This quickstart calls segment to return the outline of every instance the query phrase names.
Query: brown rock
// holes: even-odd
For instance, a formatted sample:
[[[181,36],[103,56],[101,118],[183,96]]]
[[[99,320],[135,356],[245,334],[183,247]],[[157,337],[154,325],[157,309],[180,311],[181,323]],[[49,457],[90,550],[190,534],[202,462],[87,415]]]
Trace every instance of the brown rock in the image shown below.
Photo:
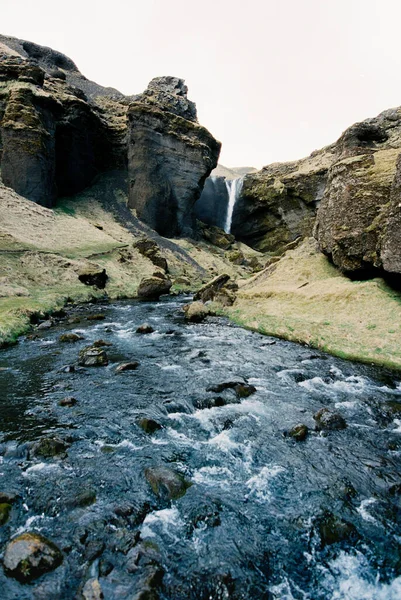
[[[147,277],[142,279],[138,288],[138,292],[137,293],[139,298],[145,300],[157,300],[161,295],[168,294],[173,283],[168,279],[162,279],[158,277],[153,276],[151,277]]]
[[[307,426],[303,424],[298,424],[293,427],[288,433],[288,435],[297,441],[304,441],[308,435],[308,431],[309,431]]]
[[[229,282],[230,278],[229,274],[222,274],[217,276],[208,282],[199,289],[194,295],[194,300],[201,300],[202,302],[206,302],[210,300],[213,300],[215,295]]]
[[[208,316],[210,311],[206,305],[199,301],[197,302],[193,302],[184,306],[183,309],[185,313],[185,320],[192,322],[200,322],[204,320]]]
[[[126,371],[130,371],[135,370],[138,368],[139,364],[137,361],[130,361],[132,362],[123,363],[119,365],[116,369],[117,374],[118,373]]]
[[[167,498],[169,500],[175,500],[183,496],[191,485],[191,482],[187,481],[183,475],[165,466],[147,468],[145,471],[145,476],[155,494],[161,497]]]
[[[93,346],[88,346],[79,351],[79,358],[78,362],[80,366],[93,367],[108,366],[108,358],[106,352],[100,348]]]
[[[29,582],[52,570],[56,569],[62,562],[63,558],[62,554],[55,544],[39,534],[28,532],[20,535],[15,538],[7,545],[4,556],[4,569],[8,575],[24,583]]]
[[[136,333],[143,334],[149,334],[154,332],[154,331],[153,327],[149,324],[147,323],[145,323],[141,325],[136,329]]]
[[[338,430],[345,429],[347,426],[345,419],[338,413],[334,412],[327,408],[323,408],[313,415],[313,417],[316,422],[316,430]]]

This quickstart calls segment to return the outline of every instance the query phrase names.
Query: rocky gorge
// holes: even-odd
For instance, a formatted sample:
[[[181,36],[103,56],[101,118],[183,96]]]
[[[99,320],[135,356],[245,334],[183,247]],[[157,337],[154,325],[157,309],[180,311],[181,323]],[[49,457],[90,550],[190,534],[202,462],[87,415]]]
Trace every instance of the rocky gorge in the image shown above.
[[[268,165],[259,171],[251,168],[227,169],[218,164],[221,145],[199,121],[184,80],[170,76],[154,78],[143,93],[129,96],[87,80],[68,56],[30,42],[0,35],[0,392],[4,416],[0,423],[0,535],[2,547],[0,579],[5,598],[162,599],[396,598],[400,588],[399,509],[399,407],[401,356],[400,235],[401,109],[393,109],[346,129],[337,142],[298,161]]]

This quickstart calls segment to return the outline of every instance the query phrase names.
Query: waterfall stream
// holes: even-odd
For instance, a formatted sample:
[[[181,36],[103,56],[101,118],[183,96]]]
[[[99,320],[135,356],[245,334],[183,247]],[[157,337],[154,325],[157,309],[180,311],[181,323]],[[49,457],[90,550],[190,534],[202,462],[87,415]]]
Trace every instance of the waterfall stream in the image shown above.
[[[225,182],[228,194],[229,201],[228,202],[227,214],[224,229],[226,233],[230,233],[231,229],[233,213],[236,202],[240,194],[242,188],[243,182],[243,178],[241,177],[231,180],[226,180]]]

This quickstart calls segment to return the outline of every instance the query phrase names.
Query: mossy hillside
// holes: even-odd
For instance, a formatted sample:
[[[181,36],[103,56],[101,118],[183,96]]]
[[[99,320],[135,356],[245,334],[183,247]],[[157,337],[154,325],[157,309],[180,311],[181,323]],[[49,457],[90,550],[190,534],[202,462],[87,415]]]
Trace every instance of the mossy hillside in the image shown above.
[[[288,252],[280,261],[241,285],[237,301],[233,307],[224,309],[224,313],[241,325],[263,333],[306,344],[341,357],[394,368],[401,369],[401,294],[389,288],[381,278],[363,282],[353,281],[341,275],[317,249],[314,241],[309,239],[296,249]]]

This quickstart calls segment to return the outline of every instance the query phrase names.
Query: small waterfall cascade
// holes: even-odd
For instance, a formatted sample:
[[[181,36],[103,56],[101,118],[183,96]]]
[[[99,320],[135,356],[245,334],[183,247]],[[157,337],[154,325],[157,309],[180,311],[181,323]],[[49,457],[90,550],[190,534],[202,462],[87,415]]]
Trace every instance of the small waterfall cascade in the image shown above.
[[[243,183],[243,178],[241,177],[231,180],[226,180],[225,183],[227,190],[229,199],[228,204],[226,219],[224,227],[224,231],[227,233],[230,233],[231,229],[233,213],[236,202],[241,192]]]

